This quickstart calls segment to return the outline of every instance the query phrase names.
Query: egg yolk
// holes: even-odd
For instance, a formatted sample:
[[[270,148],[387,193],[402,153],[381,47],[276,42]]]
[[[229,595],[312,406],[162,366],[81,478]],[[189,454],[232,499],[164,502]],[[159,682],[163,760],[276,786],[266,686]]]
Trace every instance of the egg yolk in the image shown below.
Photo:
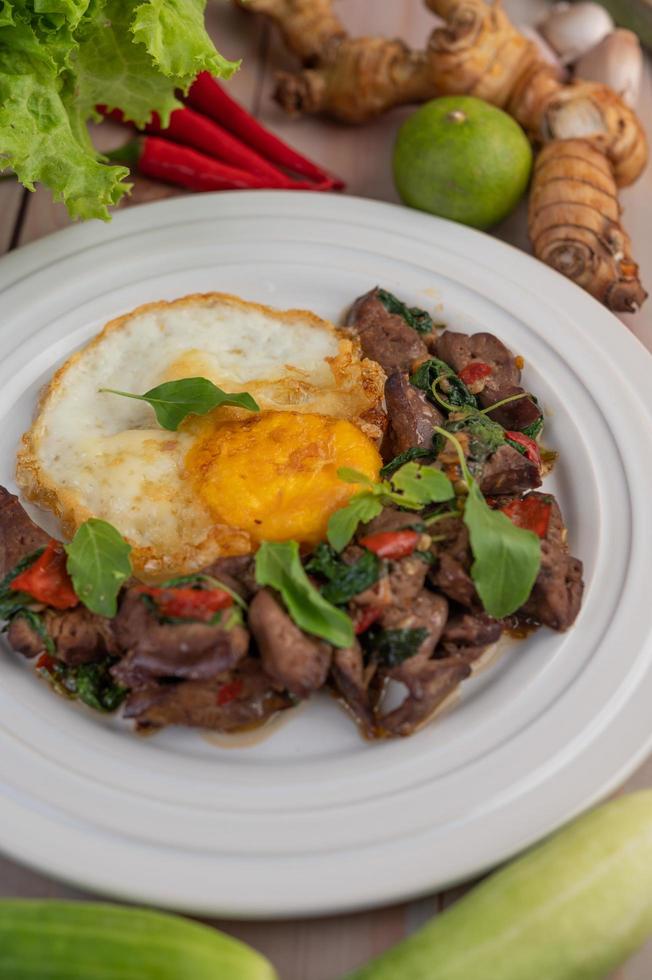
[[[377,480],[382,462],[375,445],[354,425],[348,421],[312,414],[288,412],[266,412],[242,421],[217,422],[210,417],[186,457],[187,470],[201,498],[220,522],[247,531],[254,542],[291,540],[314,544],[325,538],[328,519],[333,512],[346,504],[351,496],[361,490],[360,486],[343,482],[336,474],[340,466],[354,468],[373,480]]]

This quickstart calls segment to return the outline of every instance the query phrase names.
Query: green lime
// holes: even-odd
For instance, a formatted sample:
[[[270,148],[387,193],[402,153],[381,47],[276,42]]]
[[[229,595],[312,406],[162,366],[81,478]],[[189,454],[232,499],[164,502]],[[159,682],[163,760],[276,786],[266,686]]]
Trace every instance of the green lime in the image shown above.
[[[503,111],[475,97],[463,96],[447,96],[428,102],[411,115],[400,128],[394,150],[394,178],[398,193],[407,205],[478,228],[486,228],[500,221],[513,210],[527,187],[532,165],[532,149],[520,126]]]

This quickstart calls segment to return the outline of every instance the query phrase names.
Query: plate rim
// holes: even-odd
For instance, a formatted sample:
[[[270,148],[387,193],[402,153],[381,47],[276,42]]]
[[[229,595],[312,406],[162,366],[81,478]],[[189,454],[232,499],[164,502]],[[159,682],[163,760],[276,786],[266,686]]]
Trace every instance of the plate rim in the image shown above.
[[[332,198],[318,198],[307,193],[279,192],[243,192],[211,194],[189,200],[185,198],[156,202],[116,214],[110,228],[84,225],[65,229],[20,249],[0,260],[0,293],[43,269],[43,256],[56,247],[56,261],[65,262],[74,254],[94,245],[122,238],[122,226],[137,233],[152,225],[151,218],[155,211],[160,219],[155,227],[162,227],[168,214],[176,219],[169,224],[179,224],[190,219],[192,211],[206,214],[210,209],[219,212],[223,208],[246,206],[248,199],[255,208],[263,198],[284,211],[286,217],[292,217],[292,208],[319,211],[327,206],[331,218],[334,210]],[[616,331],[620,347],[616,369],[621,376],[625,373],[624,362],[628,361],[628,372],[635,363],[637,376],[644,378],[644,366],[652,367],[652,355],[641,356],[643,346],[616,317],[572,283],[513,246],[470,229],[411,211],[397,205],[346,196],[335,200],[348,209],[340,218],[345,221],[351,217],[353,206],[361,208],[363,213],[378,215],[380,225],[386,224],[389,235],[400,230],[391,226],[400,214],[399,224],[406,216],[418,226],[422,237],[428,237],[427,227],[432,228],[435,240],[442,225],[447,235],[462,243],[469,238],[489,243],[487,265],[493,267],[502,255],[519,264],[525,259],[528,271],[541,285],[542,289],[552,289],[573,307],[584,308],[583,313],[592,319],[600,331]],[[236,917],[286,917],[298,914],[315,915],[403,900],[415,893],[399,889],[394,893],[387,893],[347,906],[342,902],[324,907],[317,901],[313,908],[297,907],[284,911],[238,909],[233,911],[219,907],[219,915]],[[158,904],[179,908],[179,904],[159,890],[139,892],[131,886],[127,892],[109,887],[86,870],[81,876],[65,874],[54,859],[47,872],[86,888],[93,888],[128,900],[153,901]],[[652,731],[637,754],[596,788],[592,798],[558,819],[548,830],[558,826],[572,815],[603,796],[633,770],[652,745]],[[181,907],[201,912],[216,911],[216,905],[184,903]],[[476,869],[478,873],[510,855],[500,854]],[[43,871],[44,861],[33,863],[25,853],[19,859]],[[1,280],[5,269],[14,276],[5,285]],[[645,400],[638,384],[636,394],[645,409]],[[402,227],[400,234],[409,233]]]

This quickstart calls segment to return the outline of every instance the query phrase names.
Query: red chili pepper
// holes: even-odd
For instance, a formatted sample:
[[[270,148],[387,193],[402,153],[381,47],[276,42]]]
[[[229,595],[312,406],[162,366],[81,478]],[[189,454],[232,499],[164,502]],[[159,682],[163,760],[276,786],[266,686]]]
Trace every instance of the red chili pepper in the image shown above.
[[[457,374],[466,385],[470,385],[491,375],[493,370],[488,364],[481,362],[471,362]]]
[[[166,138],[204,153],[208,156],[261,179],[265,187],[284,189],[297,189],[328,190],[333,188],[333,181],[321,181],[318,185],[294,180],[275,167],[213,120],[185,106],[171,113],[168,128],[161,127],[159,115],[152,113],[152,121],[143,128],[146,133]],[[109,118],[124,124],[125,120],[121,110],[107,111],[105,106],[97,106]]]
[[[239,678],[229,683],[222,685],[217,692],[216,701],[219,706],[224,706],[239,697],[243,689],[243,682]]]
[[[517,431],[505,430],[505,436],[512,441],[517,443],[525,448],[525,456],[540,469],[542,464],[540,450],[538,445],[534,440],[523,433]]]
[[[375,622],[379,619],[383,611],[382,607],[372,606],[368,606],[361,609],[360,614],[354,624],[354,631],[357,636],[364,632]]]
[[[415,550],[420,538],[420,534],[413,530],[407,530],[380,532],[361,539],[359,543],[382,558],[389,559],[398,559],[408,556]]]
[[[547,534],[551,511],[551,503],[538,497],[528,495],[522,499],[511,501],[500,509],[515,525],[526,530],[532,531],[541,538],[545,538]]]
[[[188,588],[160,588],[144,586],[139,586],[137,590],[139,594],[147,595],[154,599],[158,609],[162,615],[176,618],[200,620],[206,622],[212,619],[216,612],[230,607],[233,603],[232,595],[221,589],[212,589],[208,590]]]
[[[67,609],[75,607],[79,602],[66,567],[66,554],[62,544],[51,539],[45,550],[35,562],[11,581],[12,590],[25,592],[38,601],[57,609]]]
[[[190,148],[155,136],[143,136],[135,139],[118,149],[105,154],[110,159],[134,167],[143,175],[196,191],[215,191],[222,190],[279,188],[278,183],[272,184],[269,179],[228,165]],[[313,190],[323,189],[313,184],[297,184],[292,187]]]
[[[302,175],[317,183],[329,182],[334,189],[343,189],[344,183],[286,144],[263,126],[230,96],[218,82],[207,72],[203,72],[198,75],[188,94],[187,100],[189,104],[225,127],[270,161],[289,170]]]
[[[42,669],[46,670],[50,672],[53,670],[57,663],[56,659],[48,654],[42,654],[39,658],[36,663],[36,669],[42,670]]]

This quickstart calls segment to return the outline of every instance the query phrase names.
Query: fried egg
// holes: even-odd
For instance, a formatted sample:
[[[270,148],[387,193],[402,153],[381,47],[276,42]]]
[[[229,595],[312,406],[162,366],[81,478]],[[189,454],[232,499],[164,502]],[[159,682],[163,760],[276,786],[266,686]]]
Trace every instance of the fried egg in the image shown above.
[[[107,324],[101,333],[60,368],[42,394],[35,422],[24,436],[17,462],[17,482],[27,498],[56,514],[68,536],[90,516],[111,522],[131,544],[134,572],[151,580],[204,567],[218,557],[249,553],[262,540],[297,540],[311,545],[324,538],[329,515],[360,488],[340,480],[336,471],[346,465],[375,480],[382,464],[377,448],[385,422],[381,403],[385,376],[377,363],[362,358],[357,341],[308,311],[279,311],[223,294],[211,293],[146,305]],[[259,414],[224,406],[202,416],[190,415],[174,433],[161,427],[149,404],[99,390],[107,387],[141,394],[164,382],[202,376],[230,393],[250,391],[260,407]]]

